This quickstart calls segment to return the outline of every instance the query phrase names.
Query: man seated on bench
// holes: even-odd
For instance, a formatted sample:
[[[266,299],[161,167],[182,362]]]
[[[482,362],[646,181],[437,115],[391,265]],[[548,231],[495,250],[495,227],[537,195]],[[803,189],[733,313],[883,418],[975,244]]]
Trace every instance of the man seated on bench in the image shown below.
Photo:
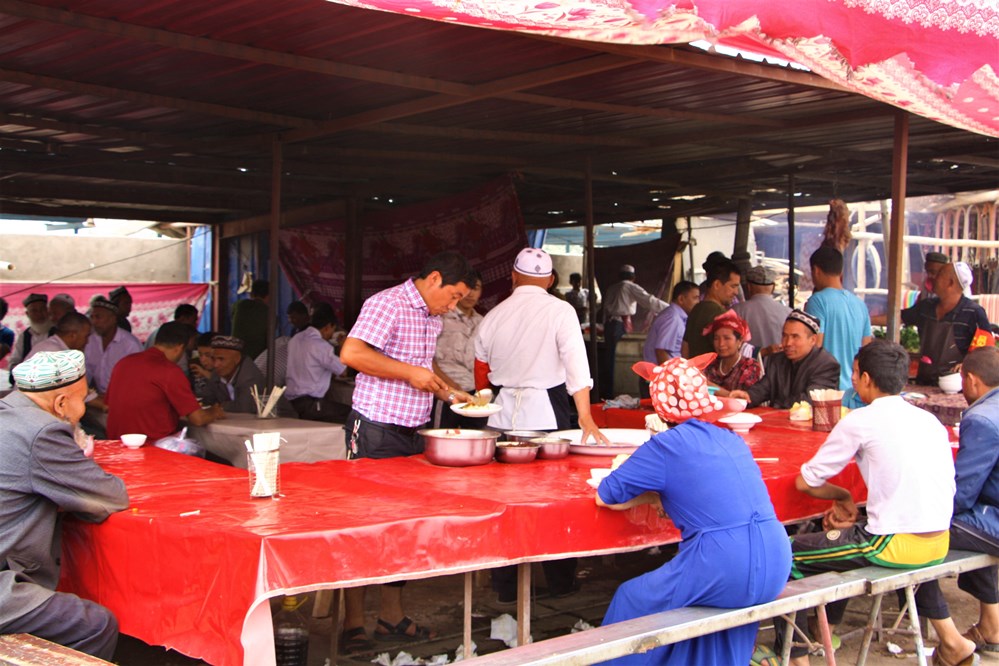
[[[112,659],[118,639],[118,622],[108,609],[72,594],[55,592],[59,577],[59,545],[62,519],[69,514],[89,522],[100,522],[129,506],[124,482],[102,470],[90,457],[93,447],[79,428],[87,392],[84,353],[74,350],[38,353],[12,370],[17,390],[0,400],[0,523],[0,634],[27,633],[103,659]]]
[[[909,358],[902,346],[886,341],[876,340],[861,348],[853,364],[852,383],[857,393],[869,406],[849,412],[835,427],[813,458],[802,465],[795,488],[815,498],[834,500],[823,519],[824,531],[794,536],[792,540],[792,578],[798,578],[822,572],[855,570],[872,564],[895,568],[915,568],[941,562],[948,552],[949,532],[955,486],[953,458],[946,429],[932,414],[909,404],[899,395],[907,378]],[[858,520],[858,510],[849,491],[827,482],[855,458],[868,490],[866,521]],[[832,626],[841,620],[847,601],[828,605],[829,622]],[[793,665],[804,666],[809,663],[806,648],[794,647],[791,653]],[[776,620],[776,650],[779,655],[783,647],[784,621]],[[806,611],[799,612],[796,624],[805,630]]]
[[[966,356],[962,366],[963,392],[970,406],[963,415],[960,427],[960,445],[956,462],[956,490],[950,536],[950,548],[999,555],[999,464],[999,349],[993,346],[973,350]],[[915,596],[918,614],[930,620],[941,641],[935,653],[936,664],[973,664],[975,650],[999,653],[999,578],[996,566],[961,573],[957,585],[980,602],[980,620],[962,636],[956,628],[937,581],[930,581],[920,586]]]
[[[616,591],[603,621],[605,625],[653,613],[691,606],[742,608],[774,600],[784,587],[790,567],[790,550],[785,530],[779,522],[751,450],[739,435],[710,423],[743,408],[730,399],[709,396],[707,381],[699,370],[713,360],[714,353],[690,359],[673,358],[657,368],[645,362],[637,367],[649,382],[657,412],[662,420],[681,424],[648,440],[599,485],[595,503],[618,510],[649,503],[668,514],[683,535],[677,556],[659,568],[622,584]],[[612,664],[735,665],[749,663],[754,647],[758,624],[753,623],[613,660]]]

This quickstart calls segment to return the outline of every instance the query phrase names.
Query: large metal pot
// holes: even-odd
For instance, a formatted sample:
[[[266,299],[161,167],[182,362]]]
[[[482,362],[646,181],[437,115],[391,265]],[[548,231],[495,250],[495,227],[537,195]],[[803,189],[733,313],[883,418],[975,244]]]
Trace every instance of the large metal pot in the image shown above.
[[[518,442],[528,442],[532,439],[546,436],[548,433],[541,431],[519,430],[512,430],[504,432],[503,434],[505,441]]]
[[[425,439],[425,455],[430,462],[437,465],[457,467],[487,464],[492,460],[495,452],[495,444],[500,435],[498,432],[486,430],[460,429],[425,429],[417,432]]]

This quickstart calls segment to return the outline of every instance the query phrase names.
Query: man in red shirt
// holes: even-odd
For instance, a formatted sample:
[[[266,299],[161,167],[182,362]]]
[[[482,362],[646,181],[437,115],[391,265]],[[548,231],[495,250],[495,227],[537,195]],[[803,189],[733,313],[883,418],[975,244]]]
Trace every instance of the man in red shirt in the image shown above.
[[[145,433],[150,444],[179,431],[179,419],[184,416],[192,425],[203,426],[225,416],[219,404],[207,409],[201,408],[184,373],[176,363],[185,352],[193,332],[190,326],[177,322],[168,322],[159,329],[154,345],[145,351],[124,358],[116,364],[111,376],[106,396],[108,407],[107,433],[109,438],[117,438],[126,433]]]

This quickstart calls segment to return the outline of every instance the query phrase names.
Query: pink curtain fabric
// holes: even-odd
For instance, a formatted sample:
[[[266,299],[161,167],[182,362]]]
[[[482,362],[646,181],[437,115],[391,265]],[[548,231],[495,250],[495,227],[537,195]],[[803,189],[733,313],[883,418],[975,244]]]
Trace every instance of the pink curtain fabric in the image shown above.
[[[595,41],[640,44],[685,43],[701,39],[767,54],[777,54],[851,90],[935,120],[976,133],[999,136],[999,8],[994,0],[460,0],[333,0],[342,4],[467,25]]]
[[[481,307],[488,310],[509,294],[511,269],[514,257],[526,244],[526,236],[516,192],[511,178],[503,177],[472,191],[449,198],[393,210],[362,213],[362,294],[364,298],[418,274],[426,260],[438,252],[453,250],[461,252],[483,276],[484,286]],[[297,293],[309,303],[328,302],[342,315],[346,269],[345,246],[345,220],[340,219],[281,231],[280,236],[282,266]]]
[[[133,299],[133,308],[129,318],[134,333],[142,342],[162,324],[173,319],[174,308],[183,303],[193,304],[202,313],[208,293],[209,284],[173,283],[125,284]],[[44,293],[50,298],[60,293],[67,293],[74,299],[77,310],[86,314],[91,297],[99,294],[107,297],[110,291],[118,287],[118,283],[54,283],[43,285],[14,282],[2,282],[0,286],[0,296],[6,299],[9,305],[9,312],[2,322],[19,334],[29,324],[22,301],[30,293]],[[0,367],[7,367],[5,358]]]

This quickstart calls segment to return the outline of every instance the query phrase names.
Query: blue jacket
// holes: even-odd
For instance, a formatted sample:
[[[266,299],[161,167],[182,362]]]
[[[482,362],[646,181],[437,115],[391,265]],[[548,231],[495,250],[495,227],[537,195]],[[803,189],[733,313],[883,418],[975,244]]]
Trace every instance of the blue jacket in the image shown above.
[[[953,520],[971,526],[984,536],[991,537],[999,545],[999,387],[982,396],[964,412],[960,425],[960,446],[955,464],[957,488],[954,501],[954,515]]]

